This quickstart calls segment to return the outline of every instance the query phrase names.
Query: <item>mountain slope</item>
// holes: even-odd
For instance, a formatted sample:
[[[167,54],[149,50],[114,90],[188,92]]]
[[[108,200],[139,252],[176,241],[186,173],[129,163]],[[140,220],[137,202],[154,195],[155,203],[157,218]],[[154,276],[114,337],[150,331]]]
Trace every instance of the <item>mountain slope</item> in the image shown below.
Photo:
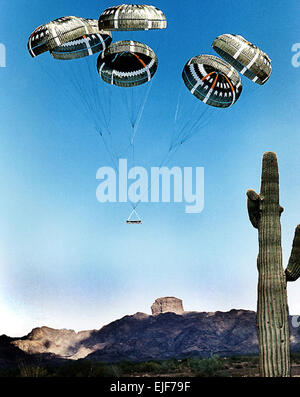
[[[15,346],[28,353],[51,353],[59,357],[75,359],[82,358],[106,362],[116,362],[121,360],[144,361],[154,359],[181,358],[191,356],[198,356],[203,357],[215,354],[223,356],[253,354],[258,353],[256,323],[256,312],[244,310],[232,310],[228,312],[207,313],[203,312],[184,312],[180,314],[169,312],[151,316],[143,313],[138,313],[131,316],[126,316],[105,326],[97,331],[86,331],[78,333],[67,330],[56,330],[44,327],[33,330],[30,334],[20,340],[12,341]],[[291,345],[292,351],[300,351],[300,327],[296,328],[291,326]]]

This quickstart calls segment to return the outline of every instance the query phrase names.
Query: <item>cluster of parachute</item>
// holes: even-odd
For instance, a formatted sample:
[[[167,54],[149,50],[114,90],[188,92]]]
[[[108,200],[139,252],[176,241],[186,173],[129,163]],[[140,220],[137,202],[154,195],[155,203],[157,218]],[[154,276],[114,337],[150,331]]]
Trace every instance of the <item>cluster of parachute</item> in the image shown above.
[[[33,58],[48,51],[54,59],[62,61],[72,61],[91,56],[98,53],[97,67],[98,73],[104,82],[114,86],[128,88],[137,87],[149,82],[155,74],[158,66],[158,60],[154,51],[146,44],[131,40],[123,40],[112,43],[112,31],[138,31],[159,30],[167,28],[167,21],[163,12],[152,5],[129,5],[123,4],[105,9],[100,16],[99,20],[68,16],[60,18],[40,26],[30,35],[27,46],[29,53]],[[147,98],[147,94],[142,103],[141,109],[133,115],[134,111],[128,107],[128,112],[133,132],[130,138],[130,146],[134,149],[134,138],[139,120]],[[88,108],[95,110],[95,104],[88,101],[87,95],[82,95],[83,88],[77,80],[76,85],[81,92],[81,96]],[[142,223],[134,207],[126,223]],[[103,128],[107,130],[110,139],[110,133],[106,115],[104,115],[106,125],[97,132],[104,138]],[[109,147],[105,140],[106,149],[114,156],[113,150]],[[95,113],[100,112],[105,113],[103,109],[97,109]],[[137,220],[132,220],[133,215],[138,216]],[[96,97],[96,90],[93,91]],[[134,104],[130,103],[133,109]]]
[[[137,31],[160,30],[166,29],[167,21],[163,12],[152,5],[131,5],[123,4],[105,9],[100,16],[99,20],[70,16],[60,18],[38,27],[30,36],[28,42],[28,51],[32,57],[36,57],[48,51],[54,59],[62,61],[72,61],[98,54],[97,65],[98,74],[104,82],[112,86],[128,88],[140,86],[150,82],[157,71],[158,59],[152,48],[141,42],[130,40],[124,40],[113,43],[112,31]],[[187,89],[198,99],[207,105],[217,108],[227,108],[233,105],[240,97],[242,90],[242,82],[238,72],[258,84],[263,85],[271,75],[271,62],[268,56],[241,36],[232,34],[223,34],[215,39],[212,46],[221,58],[211,55],[200,55],[192,57],[185,65],[182,72],[182,78]],[[130,143],[133,147],[134,138],[141,113],[137,116],[133,117],[131,121],[133,132],[130,139]],[[189,135],[182,135],[184,129],[178,135],[180,145]],[[141,223],[140,219],[132,222],[129,217],[128,223]],[[135,205],[132,213],[136,213]]]
[[[228,108],[235,104],[240,97],[243,89],[241,77],[238,72],[257,84],[262,85],[266,83],[270,76],[272,71],[270,58],[257,47],[239,35],[231,34],[222,34],[216,38],[212,44],[212,47],[221,58],[214,55],[201,55],[192,57],[185,65],[182,73],[182,77],[186,87],[195,97],[207,105],[214,108]],[[180,103],[178,103],[175,118],[175,133],[170,146],[170,151],[177,148],[187,140],[191,138],[196,131],[203,127],[203,115],[207,112],[207,108],[202,112],[196,107],[193,116],[181,125],[178,121],[177,115]]]
[[[223,59],[210,55],[202,55],[191,58],[184,67],[183,74],[183,79],[190,92],[203,102],[215,107],[225,108],[234,104],[240,96],[242,91],[242,84],[241,79],[237,71],[257,84],[262,85],[266,83],[270,76],[272,71],[270,58],[257,47],[239,35],[229,34],[223,34],[215,39],[212,45],[214,49]]]
[[[145,44],[130,40],[116,42],[112,44],[112,31],[125,31],[162,29],[166,28],[166,19],[162,11],[153,6],[145,5],[124,5],[110,7],[101,14],[99,20],[87,19],[71,16],[63,17],[40,26],[30,35],[28,42],[28,52],[34,57],[49,51],[53,58],[60,60],[73,60],[93,55],[101,52],[97,62],[97,66],[100,77],[109,84],[125,87],[138,86],[151,80],[157,69],[157,58],[153,50]]]

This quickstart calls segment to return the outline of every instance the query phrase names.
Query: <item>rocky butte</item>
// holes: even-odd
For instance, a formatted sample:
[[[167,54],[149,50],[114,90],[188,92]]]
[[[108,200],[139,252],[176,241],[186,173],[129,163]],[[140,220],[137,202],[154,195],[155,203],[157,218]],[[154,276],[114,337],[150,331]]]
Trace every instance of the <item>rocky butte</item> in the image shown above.
[[[152,313],[152,315],[157,315],[163,313],[172,312],[177,314],[180,315],[184,313],[182,300],[175,297],[162,297],[164,298],[159,298],[155,300],[155,301],[151,307]]]

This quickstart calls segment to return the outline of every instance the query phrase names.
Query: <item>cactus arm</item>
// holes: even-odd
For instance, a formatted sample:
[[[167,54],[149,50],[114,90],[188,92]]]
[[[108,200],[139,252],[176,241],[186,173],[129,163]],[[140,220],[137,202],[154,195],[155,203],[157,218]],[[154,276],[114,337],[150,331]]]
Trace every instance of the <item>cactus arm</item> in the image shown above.
[[[293,243],[292,249],[288,265],[285,271],[287,281],[296,281],[300,276],[300,226],[299,224],[296,228]]]
[[[248,213],[250,221],[254,228],[258,228],[258,225],[260,217],[260,196],[253,190],[249,189],[247,192],[247,203]]]
[[[267,199],[270,205],[277,205],[279,209],[279,180],[278,163],[276,154],[272,152],[267,152],[263,154],[262,170],[261,183],[261,187],[260,196]]]

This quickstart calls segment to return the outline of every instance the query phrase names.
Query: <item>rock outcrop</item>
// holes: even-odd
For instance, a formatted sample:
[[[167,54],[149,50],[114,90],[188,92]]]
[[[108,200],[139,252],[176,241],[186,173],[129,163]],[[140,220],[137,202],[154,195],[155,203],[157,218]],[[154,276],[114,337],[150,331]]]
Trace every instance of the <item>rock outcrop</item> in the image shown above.
[[[10,338],[3,334],[0,338],[0,372],[4,371],[10,368],[17,368],[21,369],[27,366],[41,366],[45,365],[49,366],[52,365],[57,366],[68,361],[63,359],[62,359],[53,354],[53,355],[48,353],[42,354],[32,354],[27,353],[19,348],[14,344],[17,338]]]
[[[172,312],[180,315],[184,313],[182,300],[175,297],[163,297],[155,300],[155,301],[151,307],[152,313],[152,315],[157,315],[163,313]]]
[[[93,331],[84,331],[77,333],[75,331],[66,329],[58,330],[47,327],[34,328],[29,335],[25,338],[11,342],[14,345],[23,351],[30,354],[46,353],[50,353],[63,358],[79,359],[85,357],[93,351],[93,349],[89,349],[84,347],[81,342],[91,337]]]

